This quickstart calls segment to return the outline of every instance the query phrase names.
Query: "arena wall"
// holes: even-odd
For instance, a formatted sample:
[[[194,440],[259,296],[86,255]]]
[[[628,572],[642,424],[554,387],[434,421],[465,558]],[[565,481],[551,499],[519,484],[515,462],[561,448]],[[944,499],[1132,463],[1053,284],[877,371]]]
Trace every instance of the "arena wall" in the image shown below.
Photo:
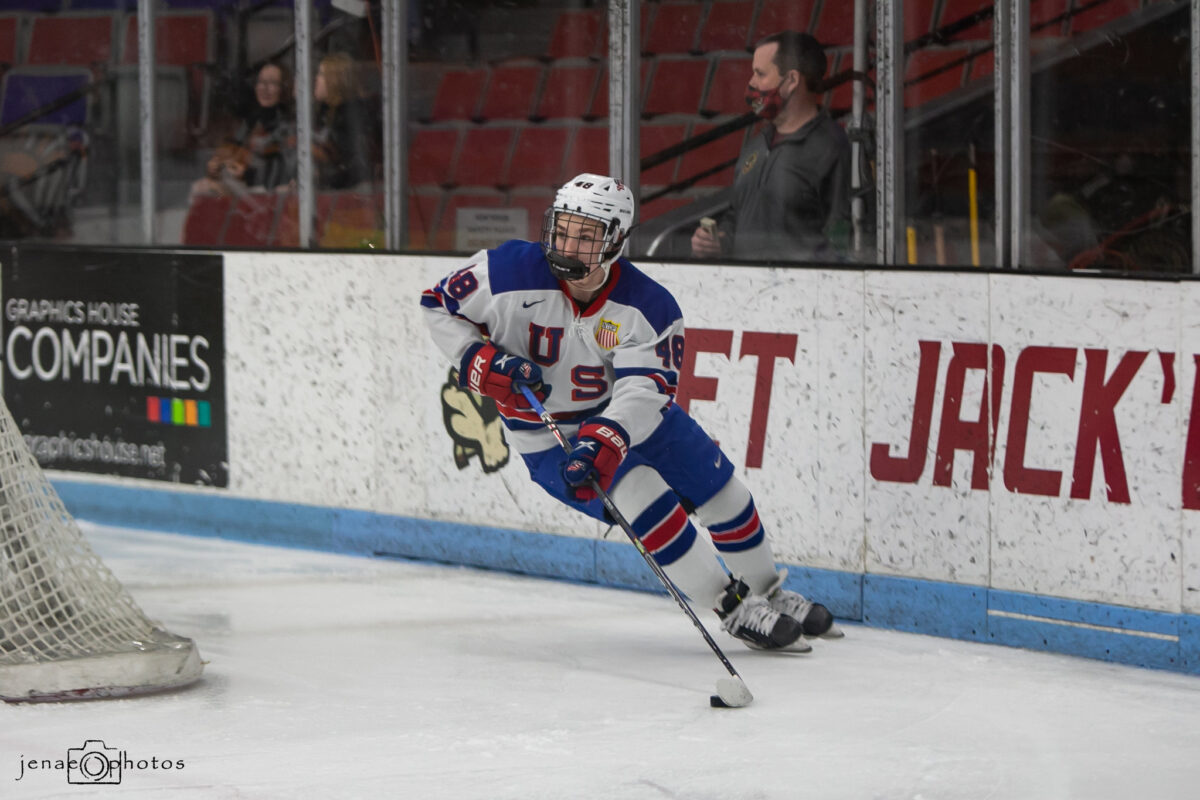
[[[642,267],[674,292],[685,312],[690,337],[679,399],[720,442],[754,492],[781,562],[791,568],[791,586],[824,600],[841,617],[877,626],[1056,651],[1200,674],[1200,413],[1200,283],[962,271],[803,269],[646,264]],[[491,411],[454,387],[420,320],[419,294],[462,258],[231,252],[224,254],[225,371],[229,485],[223,489],[52,470],[56,486],[74,514],[103,522],[371,555],[420,558],[654,590],[654,578],[620,534],[560,507],[531,482]]]

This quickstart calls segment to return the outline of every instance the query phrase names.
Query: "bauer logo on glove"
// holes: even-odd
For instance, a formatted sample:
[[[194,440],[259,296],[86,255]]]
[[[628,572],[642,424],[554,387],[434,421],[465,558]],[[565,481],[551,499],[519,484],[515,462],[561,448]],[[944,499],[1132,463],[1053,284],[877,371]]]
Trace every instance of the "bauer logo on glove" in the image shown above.
[[[627,454],[628,437],[620,426],[614,422],[600,418],[594,418],[581,426],[577,443],[568,456],[563,468],[563,476],[571,498],[585,503],[599,496],[590,484],[594,480],[605,492],[611,487],[617,470]]]
[[[463,388],[484,396],[490,397],[503,407],[522,410],[532,410],[520,392],[522,386],[528,386],[541,402],[549,396],[550,387],[543,385],[541,369],[531,361],[501,351],[489,342],[479,342],[468,348],[462,358],[461,379]]]

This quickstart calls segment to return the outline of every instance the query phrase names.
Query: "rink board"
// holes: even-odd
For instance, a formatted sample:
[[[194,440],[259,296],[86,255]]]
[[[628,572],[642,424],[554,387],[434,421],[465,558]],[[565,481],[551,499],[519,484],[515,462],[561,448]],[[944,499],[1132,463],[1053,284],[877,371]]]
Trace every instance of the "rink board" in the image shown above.
[[[56,479],[55,486],[72,513],[95,522],[251,542],[376,557],[416,559],[664,593],[656,578],[631,545],[619,539],[595,539],[533,533],[525,531],[193,493],[174,493]],[[822,599],[839,619],[923,634],[1036,649],[1200,675],[1200,617],[993,590],[984,587],[878,575],[866,575],[790,565],[788,587]]]
[[[970,270],[789,269],[650,264],[643,268],[673,291],[685,312],[690,336],[678,400],[711,432],[754,492],[779,559],[843,616],[876,625],[1022,645],[1195,672],[1200,585],[1196,511],[1200,506],[1200,434],[1192,430],[1200,341],[1200,305],[1195,282],[1016,274]],[[644,588],[651,584],[622,535],[556,504],[535,485],[484,414],[473,418],[424,330],[418,305],[420,291],[467,259],[344,254],[226,253],[224,269],[229,488],[150,485],[147,481],[53,473],[71,508],[85,517],[290,545],[425,558]]]

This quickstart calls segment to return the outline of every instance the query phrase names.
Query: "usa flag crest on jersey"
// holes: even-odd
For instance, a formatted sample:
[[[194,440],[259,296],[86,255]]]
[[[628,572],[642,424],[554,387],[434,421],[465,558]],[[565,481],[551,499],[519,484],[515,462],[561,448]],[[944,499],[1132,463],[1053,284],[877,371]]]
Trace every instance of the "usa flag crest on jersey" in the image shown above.
[[[618,335],[620,324],[606,319],[601,319],[598,324],[595,330],[595,340],[604,350],[611,350],[618,344],[619,340]]]

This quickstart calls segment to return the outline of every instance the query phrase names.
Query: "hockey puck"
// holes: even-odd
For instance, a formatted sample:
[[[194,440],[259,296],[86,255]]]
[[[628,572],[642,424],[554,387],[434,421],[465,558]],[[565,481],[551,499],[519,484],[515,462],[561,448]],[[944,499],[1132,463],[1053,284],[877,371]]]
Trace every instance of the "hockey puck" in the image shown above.
[[[722,699],[719,695],[714,694],[710,696],[710,706],[714,708],[728,708],[729,706]]]

